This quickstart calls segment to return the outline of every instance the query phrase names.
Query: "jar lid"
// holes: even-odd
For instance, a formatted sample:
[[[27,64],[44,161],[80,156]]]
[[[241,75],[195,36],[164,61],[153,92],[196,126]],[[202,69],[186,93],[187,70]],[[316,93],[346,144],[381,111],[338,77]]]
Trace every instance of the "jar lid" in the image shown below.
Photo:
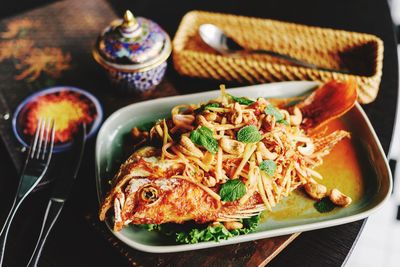
[[[171,52],[171,48],[170,39],[167,33],[156,23],[148,19],[141,17],[135,18],[131,12],[127,10],[124,15],[124,19],[118,19],[112,22],[102,33],[98,38],[94,52],[95,57],[97,61],[105,61],[100,63],[105,63],[108,65],[120,67],[133,69],[140,68],[156,63],[160,60],[165,61]],[[99,54],[101,58],[98,58]]]

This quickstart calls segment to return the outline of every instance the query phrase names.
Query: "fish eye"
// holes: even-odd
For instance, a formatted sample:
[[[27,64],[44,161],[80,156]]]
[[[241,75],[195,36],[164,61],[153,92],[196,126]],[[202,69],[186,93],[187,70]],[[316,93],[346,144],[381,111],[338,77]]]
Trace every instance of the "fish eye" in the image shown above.
[[[159,198],[158,189],[152,186],[147,186],[141,189],[140,196],[143,201],[147,202],[147,204],[151,204],[153,203]]]

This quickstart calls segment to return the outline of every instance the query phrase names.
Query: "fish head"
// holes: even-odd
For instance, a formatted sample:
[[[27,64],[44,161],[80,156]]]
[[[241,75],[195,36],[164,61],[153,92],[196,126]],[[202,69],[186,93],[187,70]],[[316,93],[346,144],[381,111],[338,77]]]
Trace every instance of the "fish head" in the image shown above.
[[[132,179],[127,186],[124,193],[118,193],[114,201],[114,230],[120,230],[124,225],[131,224],[159,224],[172,222],[175,223],[182,223],[186,221],[193,220],[200,223],[212,220],[216,218],[221,205],[219,198],[203,186],[183,178],[175,178],[164,178],[152,179],[146,178],[136,179]]]

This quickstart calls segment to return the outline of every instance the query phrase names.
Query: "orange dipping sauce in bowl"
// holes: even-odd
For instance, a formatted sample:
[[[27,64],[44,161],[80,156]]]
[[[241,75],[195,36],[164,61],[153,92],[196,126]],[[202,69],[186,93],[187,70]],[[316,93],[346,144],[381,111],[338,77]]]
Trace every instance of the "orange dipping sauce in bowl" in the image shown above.
[[[101,107],[97,99],[92,95],[87,92],[77,88],[71,87],[54,87],[39,92],[29,97],[21,103],[14,114],[13,123],[13,129],[17,138],[24,146],[28,146],[31,139],[35,132],[39,118],[48,119],[53,119],[55,123],[55,152],[63,151],[69,147],[73,137],[81,123],[86,123],[88,131],[88,137],[92,136],[97,130],[100,125],[102,118],[102,112]]]

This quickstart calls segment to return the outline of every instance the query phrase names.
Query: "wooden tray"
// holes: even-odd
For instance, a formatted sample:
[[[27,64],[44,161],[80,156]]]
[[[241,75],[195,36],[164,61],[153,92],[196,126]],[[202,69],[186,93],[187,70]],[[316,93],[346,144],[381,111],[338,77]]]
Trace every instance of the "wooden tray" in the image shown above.
[[[260,83],[293,80],[309,80],[325,82],[332,79],[348,80],[353,77],[359,84],[359,103],[370,103],[376,98],[382,74],[383,44],[382,40],[373,35],[308,26],[271,20],[199,11],[191,11],[184,16],[173,41],[173,60],[175,68],[180,74],[193,77],[213,79],[251,84]],[[265,55],[252,55],[239,58],[220,55],[203,43],[198,33],[199,26],[205,23],[211,23],[216,25],[243,46],[250,49],[265,49],[289,55],[324,68],[335,69],[346,69],[349,74],[316,70],[292,65]]]
[[[220,267],[229,266],[265,266],[298,236],[300,233],[293,234],[232,245],[220,247],[217,249],[213,248],[175,253],[156,254],[148,253],[132,249],[121,242],[107,230],[103,222],[99,222],[97,215],[89,214],[84,217],[89,224],[107,240],[113,248],[123,256],[131,266],[202,266],[206,267],[211,266],[216,266]]]

